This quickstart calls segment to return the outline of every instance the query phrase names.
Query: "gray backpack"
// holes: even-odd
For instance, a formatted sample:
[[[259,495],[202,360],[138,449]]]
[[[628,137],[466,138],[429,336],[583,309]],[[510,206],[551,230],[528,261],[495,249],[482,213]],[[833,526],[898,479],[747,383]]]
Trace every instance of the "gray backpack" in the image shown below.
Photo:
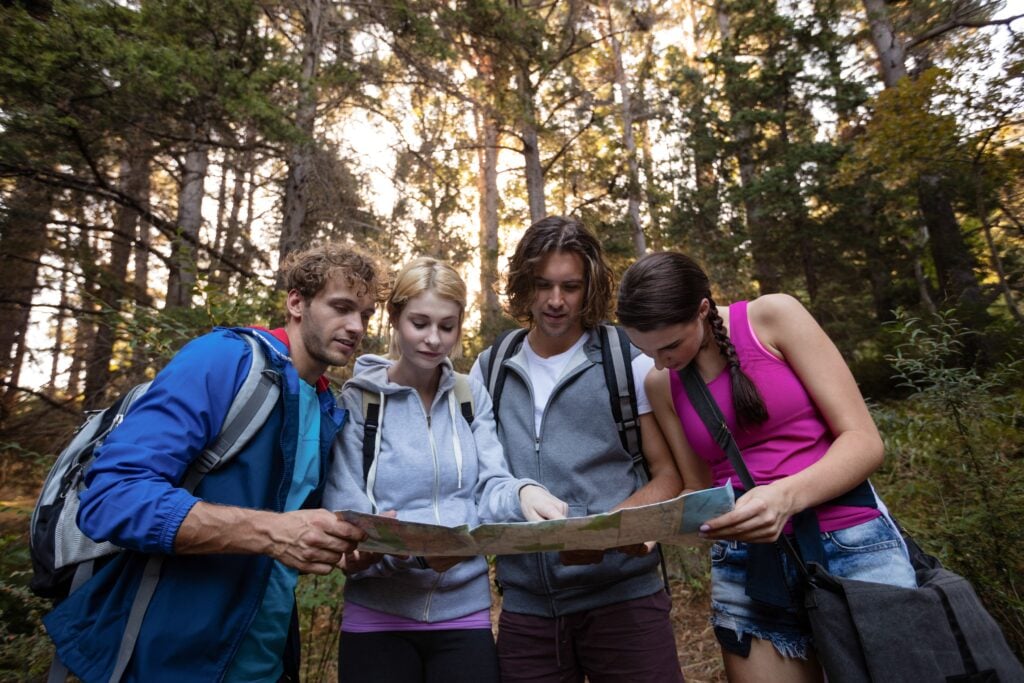
[[[94,460],[96,451],[106,438],[122,421],[133,405],[149,389],[150,381],[133,387],[108,408],[91,413],[59,456],[48,474],[32,515],[30,525],[30,551],[33,567],[30,589],[40,596],[61,600],[87,581],[99,567],[123,549],[109,542],[95,542],[84,534],[77,525],[80,493],[84,490],[85,473]],[[239,453],[266,421],[280,398],[279,373],[269,368],[261,341],[248,334],[241,334],[252,350],[252,362],[247,376],[232,402],[219,435],[189,467],[181,487],[192,492],[206,474],[223,466]],[[162,556],[150,556],[143,580],[131,609],[131,616],[122,641],[119,663],[111,680],[118,680],[131,654],[143,616],[157,584]],[[55,660],[50,680],[62,680],[66,672]]]

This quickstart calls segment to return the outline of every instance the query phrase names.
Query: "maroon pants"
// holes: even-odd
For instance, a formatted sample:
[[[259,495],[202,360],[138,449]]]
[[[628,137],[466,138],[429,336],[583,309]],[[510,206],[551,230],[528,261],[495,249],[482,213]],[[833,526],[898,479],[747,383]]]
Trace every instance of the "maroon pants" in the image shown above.
[[[670,616],[671,600],[663,589],[650,596],[622,602],[591,610],[555,618],[538,617],[501,611],[497,646],[502,683],[582,683],[585,677],[591,683],[670,683],[683,681]]]

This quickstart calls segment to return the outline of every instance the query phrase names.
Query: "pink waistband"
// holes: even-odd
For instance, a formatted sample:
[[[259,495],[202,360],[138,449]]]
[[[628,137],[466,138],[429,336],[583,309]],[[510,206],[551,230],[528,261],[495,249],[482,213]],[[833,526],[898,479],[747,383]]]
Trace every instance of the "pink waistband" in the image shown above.
[[[347,601],[344,606],[341,631],[353,633],[366,633],[388,631],[420,631],[470,629],[491,629],[489,610],[486,609],[453,619],[439,622],[424,622],[379,611]]]

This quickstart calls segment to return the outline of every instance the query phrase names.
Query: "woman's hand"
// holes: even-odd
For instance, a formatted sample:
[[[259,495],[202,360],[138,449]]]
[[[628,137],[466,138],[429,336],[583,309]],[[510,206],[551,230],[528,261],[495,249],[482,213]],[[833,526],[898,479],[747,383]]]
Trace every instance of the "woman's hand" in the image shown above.
[[[527,485],[520,489],[519,496],[522,512],[527,521],[536,521],[567,518],[568,513],[568,504],[549,493],[546,489],[535,485]]]
[[[791,499],[780,482],[755,487],[738,499],[733,510],[707,522],[701,528],[701,533],[704,537],[712,539],[723,539],[757,543],[768,543],[777,540],[790,516],[799,510],[793,510]]]

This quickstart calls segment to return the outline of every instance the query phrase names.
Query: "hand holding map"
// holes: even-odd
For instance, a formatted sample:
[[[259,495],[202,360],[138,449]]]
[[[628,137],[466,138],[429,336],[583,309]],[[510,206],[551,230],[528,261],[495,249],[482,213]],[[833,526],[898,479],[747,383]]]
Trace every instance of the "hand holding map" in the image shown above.
[[[736,500],[730,483],[723,486],[681,495],[668,501],[582,517],[532,522],[520,522],[452,527],[404,521],[389,517],[351,511],[336,511],[339,517],[362,528],[369,537],[358,545],[361,551],[406,555],[447,556],[497,555],[570,550],[601,550],[651,541],[673,544],[692,545],[698,540],[697,532],[701,524],[732,509]]]

